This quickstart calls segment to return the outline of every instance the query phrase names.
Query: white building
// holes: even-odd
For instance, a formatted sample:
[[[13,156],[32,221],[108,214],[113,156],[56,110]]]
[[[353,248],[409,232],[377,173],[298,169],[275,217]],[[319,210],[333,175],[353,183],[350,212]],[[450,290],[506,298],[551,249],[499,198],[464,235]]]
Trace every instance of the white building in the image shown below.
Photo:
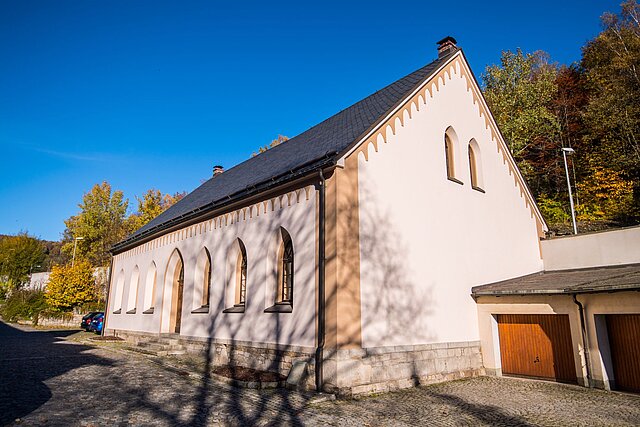
[[[471,291],[472,287],[543,271],[541,244],[546,225],[492,117],[462,51],[451,37],[439,42],[437,59],[292,139],[215,176],[114,248],[106,331],[138,341],[151,336],[170,336],[213,357],[214,364],[231,363],[286,373],[297,359],[309,362],[317,385],[345,394],[392,389],[422,383],[485,373],[478,312]]]

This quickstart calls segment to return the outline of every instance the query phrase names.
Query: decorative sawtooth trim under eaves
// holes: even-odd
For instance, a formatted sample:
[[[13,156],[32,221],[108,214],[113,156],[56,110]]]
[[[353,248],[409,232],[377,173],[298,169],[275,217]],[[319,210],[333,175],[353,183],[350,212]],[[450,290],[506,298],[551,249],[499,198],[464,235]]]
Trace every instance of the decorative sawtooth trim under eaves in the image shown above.
[[[484,119],[485,127],[491,134],[491,139],[496,145],[498,153],[502,154],[503,162],[509,168],[509,174],[513,177],[515,186],[519,188],[521,198],[524,199],[525,207],[530,210],[531,217],[537,219],[543,229],[545,224],[535,202],[526,185],[494,120],[488,111],[470,70],[463,59],[462,54],[458,53],[442,69],[423,83],[420,88],[389,117],[378,125],[375,131],[368,135],[350,155],[356,155],[361,152],[367,162],[369,158],[369,145],[373,146],[375,152],[378,152],[379,139],[387,143],[390,136],[396,134],[398,126],[403,127],[407,118],[411,119],[413,115],[413,107],[418,112],[422,106],[427,106],[427,92],[430,99],[455,76],[466,79],[467,91],[471,91],[473,102],[477,107],[480,118]]]
[[[242,222],[263,216],[281,209],[289,208],[303,201],[308,201],[314,188],[310,185],[296,189],[268,199],[256,202],[250,205],[216,216],[212,218],[160,236],[148,242],[114,256],[114,261],[125,259],[171,244],[192,238],[210,232],[230,226],[236,223]]]

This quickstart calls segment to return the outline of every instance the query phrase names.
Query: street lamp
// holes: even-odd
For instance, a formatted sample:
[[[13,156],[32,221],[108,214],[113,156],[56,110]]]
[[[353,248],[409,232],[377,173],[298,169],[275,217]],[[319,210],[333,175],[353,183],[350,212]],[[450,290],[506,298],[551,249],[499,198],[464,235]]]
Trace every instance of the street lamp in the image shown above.
[[[75,237],[74,242],[74,246],[72,260],[72,267],[73,267],[75,262],[75,258],[77,242],[78,240],[82,240],[85,238],[83,237]],[[566,162],[565,163],[566,165]]]
[[[567,162],[567,154],[571,154],[575,153],[575,150],[569,147],[564,147],[560,150],[562,150],[563,156],[566,175],[569,196],[574,234],[578,234],[577,228],[576,221],[574,206],[572,193],[570,180]]]
[[[28,274],[32,275],[33,270],[34,266],[35,268],[39,268],[42,266],[40,265],[36,265],[32,264],[30,268],[30,273]]]

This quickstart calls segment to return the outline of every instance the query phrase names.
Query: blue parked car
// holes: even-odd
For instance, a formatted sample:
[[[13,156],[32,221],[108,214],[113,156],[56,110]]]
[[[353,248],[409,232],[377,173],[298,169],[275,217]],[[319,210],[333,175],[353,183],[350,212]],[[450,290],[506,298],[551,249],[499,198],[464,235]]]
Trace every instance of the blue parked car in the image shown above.
[[[102,331],[104,320],[104,313],[100,313],[93,317],[93,318],[89,327],[89,331],[92,331],[98,334],[100,334]]]
[[[96,315],[101,314],[103,312],[99,312],[95,311],[97,312],[91,312],[83,316],[80,327],[86,331],[89,331],[90,329],[91,322]]]

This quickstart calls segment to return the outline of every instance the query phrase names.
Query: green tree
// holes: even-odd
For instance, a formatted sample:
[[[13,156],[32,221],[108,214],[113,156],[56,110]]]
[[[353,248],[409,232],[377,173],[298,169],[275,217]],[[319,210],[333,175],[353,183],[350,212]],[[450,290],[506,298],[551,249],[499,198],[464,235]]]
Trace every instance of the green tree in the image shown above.
[[[160,191],[156,189],[150,189],[143,194],[142,198],[136,197],[138,204],[138,210],[127,218],[127,228],[129,232],[133,232],[143,226],[180,200],[187,194],[185,192],[172,194],[174,195],[166,194],[162,195]]]
[[[66,229],[64,233],[62,251],[72,257],[75,237],[82,237],[83,239],[77,241],[76,258],[86,258],[94,266],[104,266],[108,265],[110,258],[109,248],[125,237],[128,231],[125,222],[128,201],[124,197],[122,191],[112,191],[109,183],[104,182],[100,184],[96,184],[89,192],[84,194],[82,203],[79,204],[80,212],[65,221]]]
[[[5,321],[14,322],[21,319],[30,320],[37,324],[40,313],[47,310],[47,306],[43,290],[21,289],[11,291],[11,294],[0,307],[0,314]]]
[[[0,240],[0,280],[5,281],[7,289],[16,289],[28,281],[30,273],[34,271],[40,271],[42,265],[45,257],[45,248],[40,240],[24,232],[13,236],[7,236]]]
[[[556,82],[557,68],[549,63],[548,55],[541,51],[526,55],[519,49],[515,52],[507,51],[502,53],[500,65],[490,65],[482,76],[485,98],[496,120],[519,167],[536,196],[543,193],[556,193],[557,183],[563,176],[558,160],[560,123],[553,111],[553,103],[557,96],[557,87]],[[549,165],[555,166],[550,170]]]
[[[45,295],[48,306],[55,311],[61,312],[68,311],[83,304],[93,302],[98,300],[99,296],[96,291],[96,283],[94,275],[94,270],[91,265],[87,260],[77,260],[72,267],[70,264],[62,266],[53,266],[51,274],[47,286]]]

